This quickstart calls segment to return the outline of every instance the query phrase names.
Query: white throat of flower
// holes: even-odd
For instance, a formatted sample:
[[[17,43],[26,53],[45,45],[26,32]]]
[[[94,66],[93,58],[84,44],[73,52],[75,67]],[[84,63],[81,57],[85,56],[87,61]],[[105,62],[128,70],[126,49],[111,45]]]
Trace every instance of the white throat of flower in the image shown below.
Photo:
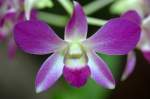
[[[66,66],[73,69],[79,69],[87,65],[88,59],[88,58],[85,51],[83,47],[80,43],[70,43],[67,49],[65,54],[64,61],[65,66]]]

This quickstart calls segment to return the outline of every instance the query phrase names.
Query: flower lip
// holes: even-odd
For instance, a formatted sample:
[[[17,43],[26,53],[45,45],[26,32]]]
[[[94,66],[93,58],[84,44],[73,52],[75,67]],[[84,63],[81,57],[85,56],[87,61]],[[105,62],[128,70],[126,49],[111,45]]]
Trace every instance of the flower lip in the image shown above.
[[[71,69],[67,67],[69,66],[64,66],[63,73],[65,80],[69,82],[68,83],[75,87],[79,88],[80,87],[84,85],[85,85],[86,81],[87,83],[88,78],[90,75],[90,70],[88,66],[87,65],[82,68],[78,69]]]

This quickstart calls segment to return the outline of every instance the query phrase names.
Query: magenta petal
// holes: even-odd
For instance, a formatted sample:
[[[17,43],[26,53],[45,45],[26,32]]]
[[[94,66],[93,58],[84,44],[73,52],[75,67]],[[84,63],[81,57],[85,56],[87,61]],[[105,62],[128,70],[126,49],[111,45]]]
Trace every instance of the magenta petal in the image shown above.
[[[84,68],[76,69],[71,69],[66,66],[64,66],[63,73],[64,77],[68,82],[70,84],[73,86],[78,88],[84,85],[86,84],[84,83],[86,83],[88,78],[90,75],[90,70],[88,66],[82,67]]]
[[[63,57],[59,55],[56,53],[55,53],[47,59],[42,65],[42,66],[39,71],[36,77],[35,86],[36,84],[36,92],[39,93],[46,90],[54,84],[59,78],[62,74],[63,68],[64,67],[63,62]]]
[[[100,52],[111,55],[118,55],[127,54],[127,53],[135,48],[138,41],[139,41],[140,35],[140,27],[134,23],[129,21],[122,18],[116,18],[109,21],[99,30],[91,37],[86,41],[84,42],[86,46],[88,46],[95,50],[95,51]]]
[[[91,73],[91,77],[99,84],[109,89],[114,89],[115,87],[115,81],[111,72],[107,65],[100,57],[95,54],[97,53],[92,52],[94,53],[89,53],[88,56],[89,60],[88,64],[90,68]]]
[[[136,61],[136,56],[134,52],[133,51],[129,52],[129,53],[127,57],[127,63],[125,67],[125,70],[124,71],[121,79],[122,81],[127,79],[131,74],[133,71],[135,67]]]
[[[17,48],[16,44],[13,38],[11,38],[8,44],[8,55],[9,59],[11,59],[12,60],[15,56]]]
[[[143,51],[143,54],[146,60],[150,63],[150,51]]]
[[[48,25],[41,21],[37,21],[33,20],[31,21],[27,21],[21,22],[16,25],[14,29],[14,35],[17,45],[23,50],[28,53],[35,54],[39,54],[39,55],[43,54],[47,54],[53,52],[57,49],[61,47],[63,45],[64,47],[65,42],[58,37],[54,32]]]
[[[134,22],[139,25],[141,24],[142,20],[138,13],[136,11],[132,10],[131,10],[129,11],[128,11],[121,16],[121,18],[124,18],[132,22]]]
[[[73,14],[67,25],[65,29],[65,40],[70,40],[77,39],[79,40],[86,39],[87,31],[88,28],[87,23],[86,17],[82,8],[79,3],[78,3],[74,1],[74,9]]]

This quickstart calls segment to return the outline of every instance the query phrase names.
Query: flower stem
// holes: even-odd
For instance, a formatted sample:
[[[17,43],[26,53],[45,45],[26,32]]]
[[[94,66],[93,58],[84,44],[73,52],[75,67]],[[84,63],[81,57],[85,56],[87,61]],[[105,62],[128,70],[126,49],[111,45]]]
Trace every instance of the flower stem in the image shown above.
[[[89,15],[93,13],[107,5],[113,2],[113,0],[94,0],[94,1],[84,6],[84,10],[87,16],[88,15]]]
[[[38,14],[38,18],[52,25],[56,26],[61,27],[65,26],[68,18],[69,17],[55,14],[44,12],[39,11]]]
[[[103,25],[108,21],[101,19],[89,17],[87,17],[87,20],[90,25],[101,26]]]
[[[72,12],[73,6],[71,1],[69,0],[58,0],[59,3],[64,7],[67,12],[67,13],[71,14]]]

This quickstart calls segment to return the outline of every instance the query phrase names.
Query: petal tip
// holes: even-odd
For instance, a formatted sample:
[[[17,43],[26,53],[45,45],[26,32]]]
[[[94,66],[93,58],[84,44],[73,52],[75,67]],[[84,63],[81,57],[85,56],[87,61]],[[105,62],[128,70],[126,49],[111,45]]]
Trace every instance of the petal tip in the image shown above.
[[[107,87],[110,89],[115,89],[115,87],[116,87],[114,83],[112,84],[111,84]]]
[[[38,94],[42,92],[43,90],[43,88],[39,86],[37,86],[36,89],[36,93]]]
[[[46,89],[41,85],[43,84],[39,84],[37,79],[36,77],[35,84],[35,90],[37,94],[38,94],[44,91]]]
[[[36,88],[36,93],[38,94],[42,91],[40,89]]]
[[[121,81],[125,81],[133,72],[135,68],[136,64],[136,53],[133,51],[129,52],[129,53],[127,57],[127,62],[125,68],[121,77]]]
[[[125,81],[127,78],[124,74],[121,78],[121,81]]]
[[[103,86],[109,89],[113,89],[111,90],[115,89],[116,85],[116,83],[113,77],[112,81],[108,81],[110,82],[105,86]]]
[[[73,1],[74,6],[78,5],[79,3],[77,1]]]
[[[81,5],[79,5],[81,4],[76,1],[73,1],[74,8],[76,9],[80,8],[78,9],[82,9]]]

